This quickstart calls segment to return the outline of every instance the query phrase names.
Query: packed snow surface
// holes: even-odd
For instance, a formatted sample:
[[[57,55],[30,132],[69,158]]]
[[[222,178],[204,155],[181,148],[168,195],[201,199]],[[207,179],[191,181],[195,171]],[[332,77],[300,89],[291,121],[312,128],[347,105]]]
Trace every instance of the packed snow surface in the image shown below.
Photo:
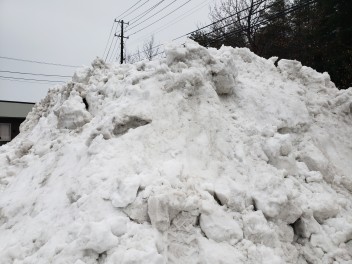
[[[51,90],[43,101],[36,105],[21,127],[21,134],[11,142],[0,148],[0,260],[2,264],[18,263],[34,264],[197,263],[208,264],[225,263],[352,263],[352,88],[340,92],[330,80],[328,73],[321,74],[295,61],[281,60],[275,65],[276,57],[267,60],[257,56],[246,49],[223,47],[219,50],[204,48],[190,41],[183,46],[167,46],[165,59],[139,62],[132,65],[109,65],[98,59],[93,62],[92,67],[78,70],[68,84]]]

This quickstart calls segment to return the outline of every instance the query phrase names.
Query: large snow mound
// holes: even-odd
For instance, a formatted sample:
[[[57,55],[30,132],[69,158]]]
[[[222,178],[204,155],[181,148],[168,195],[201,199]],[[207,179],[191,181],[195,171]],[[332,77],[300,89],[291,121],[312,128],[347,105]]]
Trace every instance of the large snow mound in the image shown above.
[[[0,263],[14,263],[38,264],[189,263],[352,263],[352,88],[340,92],[330,80],[328,73],[321,74],[295,61],[282,60],[275,66],[276,57],[268,60],[259,57],[247,50],[223,47],[219,50],[204,48],[190,41],[183,46],[166,46],[166,59],[139,62],[133,65],[111,65],[95,59],[91,67],[78,70],[68,84],[51,90],[43,101],[36,105],[21,127],[21,134],[11,142],[0,148]]]

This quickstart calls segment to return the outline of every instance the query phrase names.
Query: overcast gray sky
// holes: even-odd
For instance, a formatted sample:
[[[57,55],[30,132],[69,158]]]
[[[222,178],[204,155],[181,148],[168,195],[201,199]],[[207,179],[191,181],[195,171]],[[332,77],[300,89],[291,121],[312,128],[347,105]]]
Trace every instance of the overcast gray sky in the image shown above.
[[[118,0],[0,0],[0,56],[29,60],[49,62],[68,65],[88,65],[97,56],[102,57],[114,19],[139,1],[139,0],[124,1]],[[210,22],[208,15],[210,5],[220,0],[164,0],[160,5],[154,8],[152,12],[130,27],[134,26],[153,15],[150,19],[126,32],[127,36],[165,16],[162,20],[131,36],[127,43],[127,52],[134,53],[138,46],[142,47],[143,43],[153,34],[155,38],[156,44],[167,42],[177,37],[196,29],[198,25],[204,25]],[[30,79],[42,79],[55,81],[59,80],[66,81],[71,78],[14,74],[2,71],[63,75],[72,76],[75,68],[55,66],[17,61],[0,58],[0,100],[36,102],[45,97],[47,90],[56,83],[47,83],[29,82],[28,80],[16,81],[3,78],[10,77]],[[142,7],[122,18],[127,21],[136,17],[162,0],[142,0],[135,7],[145,3]],[[165,7],[171,5],[158,14],[152,15]],[[167,16],[166,15],[179,7],[177,11]],[[180,44],[185,38],[176,41]]]

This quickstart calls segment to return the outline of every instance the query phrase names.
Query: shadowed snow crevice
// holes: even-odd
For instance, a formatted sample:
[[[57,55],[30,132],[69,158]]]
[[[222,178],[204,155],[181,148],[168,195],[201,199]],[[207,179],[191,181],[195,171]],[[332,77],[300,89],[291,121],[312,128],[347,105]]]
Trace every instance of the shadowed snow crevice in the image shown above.
[[[120,136],[128,132],[129,129],[133,129],[138,128],[138,127],[147,125],[147,124],[151,123],[151,120],[144,119],[140,117],[136,116],[127,116],[120,122],[114,125],[113,134],[116,136]]]

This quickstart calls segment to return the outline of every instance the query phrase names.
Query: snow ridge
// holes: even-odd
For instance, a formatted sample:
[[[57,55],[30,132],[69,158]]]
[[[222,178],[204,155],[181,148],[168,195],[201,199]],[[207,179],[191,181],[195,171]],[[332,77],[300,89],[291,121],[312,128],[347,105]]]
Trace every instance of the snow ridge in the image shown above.
[[[352,127],[352,88],[344,91],[337,90],[327,73],[319,73],[295,61],[281,60],[275,68],[276,58],[262,59],[246,49],[223,47],[219,50],[204,48],[189,40],[184,46],[166,46],[166,59],[148,62],[144,61],[131,65],[109,65],[96,58],[91,68],[78,69],[68,84],[50,90],[46,98],[35,106],[21,127],[20,135],[0,149],[0,263],[46,264],[51,263],[97,264],[131,263],[351,263],[352,255]]]

